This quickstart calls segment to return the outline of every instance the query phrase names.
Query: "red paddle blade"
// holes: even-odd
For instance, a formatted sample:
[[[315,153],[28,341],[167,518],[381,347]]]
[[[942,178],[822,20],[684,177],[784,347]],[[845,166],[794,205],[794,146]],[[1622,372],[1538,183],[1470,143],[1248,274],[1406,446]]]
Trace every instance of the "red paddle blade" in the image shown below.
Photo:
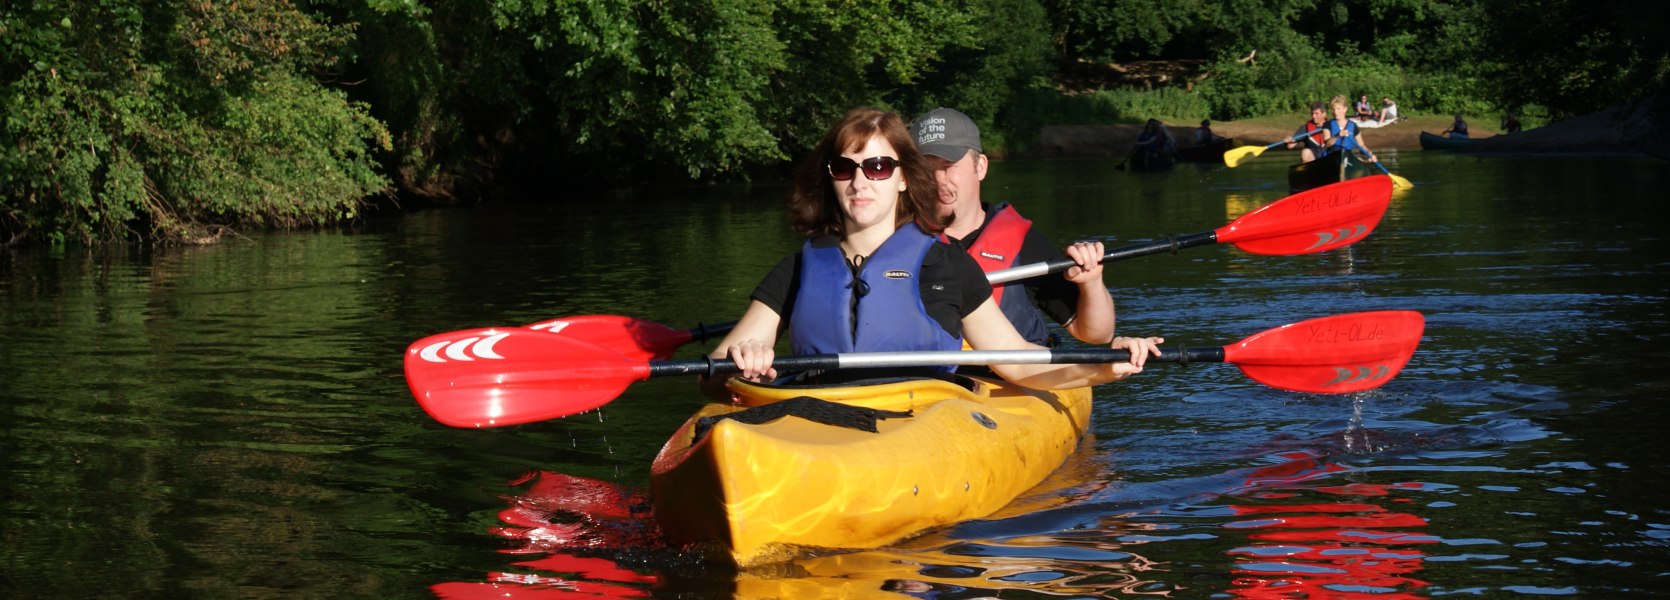
[[[1393,186],[1390,177],[1379,175],[1348,180],[1298,193],[1248,213],[1215,231],[1218,241],[1232,243],[1244,251],[1268,255],[1292,255],[1322,252],[1349,245],[1360,240],[1375,228],[1389,206]]]
[[[649,376],[647,361],[629,359],[607,349],[564,333],[522,328],[484,328],[443,333],[418,340],[408,348],[404,360],[407,383],[422,409],[440,422],[453,427],[494,427],[539,421],[579,413],[602,406],[620,395],[631,384]]]
[[[668,359],[678,348],[693,340],[691,331],[674,329],[663,324],[617,315],[586,315],[553,319],[526,326],[530,329],[560,333],[601,346],[630,359],[643,360]]]
[[[1261,332],[1225,348],[1225,362],[1235,363],[1248,377],[1270,386],[1293,391],[1317,393],[1351,393],[1375,388],[1394,378],[1413,355],[1424,330],[1424,317],[1415,311],[1373,311],[1347,314],[1308,320]]]

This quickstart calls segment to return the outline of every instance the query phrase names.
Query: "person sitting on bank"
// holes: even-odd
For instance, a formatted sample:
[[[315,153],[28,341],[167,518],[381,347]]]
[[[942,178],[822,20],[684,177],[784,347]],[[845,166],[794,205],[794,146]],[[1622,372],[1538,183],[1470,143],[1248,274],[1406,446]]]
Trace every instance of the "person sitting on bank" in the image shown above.
[[[1215,142],[1220,139],[1211,129],[1209,119],[1203,119],[1198,127],[1195,131],[1194,144],[1197,146],[1204,146]]]
[[[1462,114],[1458,113],[1454,116],[1454,121],[1450,127],[1439,134],[1441,136],[1447,136],[1453,139],[1469,139],[1468,126],[1464,119]]]
[[[821,142],[796,170],[788,207],[792,228],[807,237],[800,251],[787,256],[756,286],[744,315],[709,356],[732,359],[744,381],[769,382],[779,377],[772,363],[779,334],[788,333],[793,352],[806,355],[855,352],[959,350],[965,340],[976,350],[1042,349],[1023,338],[992,299],[991,287],[979,265],[966,253],[938,239],[950,217],[939,211],[936,177],[898,114],[862,107],[850,111],[828,131]],[[1131,351],[1130,362],[1103,364],[1003,364],[990,366],[998,375],[1019,385],[1041,389],[1065,389],[1120,380],[1140,372],[1149,356],[1159,356],[1162,338],[1114,337],[1110,347]],[[845,369],[801,376],[810,384],[876,376],[876,369]],[[733,399],[722,377],[701,377],[702,393],[720,402]],[[911,372],[946,373],[954,368],[923,368]]]
[[[1374,110],[1368,96],[1364,94],[1360,96],[1355,106],[1355,111],[1357,119],[1379,121],[1379,114]]]
[[[1398,108],[1391,98],[1385,96],[1382,100],[1382,107],[1380,112],[1379,119],[1382,124],[1389,124],[1398,120]]]
[[[1508,112],[1503,122],[1502,126],[1504,133],[1516,133],[1522,130],[1522,125],[1514,112]]]

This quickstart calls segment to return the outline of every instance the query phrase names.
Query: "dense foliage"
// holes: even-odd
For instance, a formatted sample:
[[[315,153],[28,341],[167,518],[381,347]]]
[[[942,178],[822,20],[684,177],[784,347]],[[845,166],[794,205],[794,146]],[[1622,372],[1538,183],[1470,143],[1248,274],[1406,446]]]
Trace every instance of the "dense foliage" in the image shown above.
[[[1646,0],[1580,3],[1576,0],[800,0],[772,3],[743,0],[508,0],[497,2],[387,0],[341,3],[312,0],[20,0],[0,9],[0,241],[129,238],[179,240],[213,238],[221,226],[306,226],[350,219],[381,194],[443,202],[472,199],[505,187],[548,190],[551,198],[578,184],[735,178],[782,170],[846,107],[874,104],[912,115],[937,105],[957,106],[988,127],[988,144],[1017,147],[1041,124],[1195,114],[1224,119],[1295,112],[1307,102],[1340,93],[1391,96],[1428,112],[1499,112],[1533,105],[1556,119],[1652,96],[1670,73],[1667,8]],[[1190,76],[1089,93],[1065,93],[1050,74],[1151,59],[1200,65]]]
[[[11,241],[35,233],[56,241],[141,236],[191,240],[219,235],[216,225],[235,223],[294,226],[353,218],[364,198],[387,187],[370,153],[387,146],[386,129],[362,106],[326,84],[341,47],[353,40],[352,28],[318,21],[283,0],[246,0],[228,5],[206,2],[54,1],[13,2],[0,9],[0,38],[5,54],[0,66],[0,96],[6,100],[0,130],[0,229]]]

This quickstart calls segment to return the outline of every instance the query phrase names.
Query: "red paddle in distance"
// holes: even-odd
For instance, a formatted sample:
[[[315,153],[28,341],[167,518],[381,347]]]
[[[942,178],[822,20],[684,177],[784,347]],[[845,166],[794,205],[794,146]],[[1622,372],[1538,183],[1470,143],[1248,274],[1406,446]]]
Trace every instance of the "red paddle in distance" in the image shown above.
[[[423,410],[442,423],[456,427],[496,427],[546,420],[593,410],[617,398],[630,385],[650,377],[735,372],[735,365],[728,359],[649,360],[624,357],[587,340],[558,331],[506,328],[465,330],[427,337],[410,345],[404,358],[407,382]],[[1374,311],[1323,317],[1267,330],[1225,347],[1172,348],[1149,360],[1184,363],[1221,362],[1236,364],[1248,378],[1279,389],[1312,393],[1350,393],[1376,388],[1397,375],[1415,351],[1424,329],[1424,317],[1413,311]],[[946,351],[851,353],[777,357],[773,364],[779,371],[957,365],[1103,363],[1129,360],[1127,351],[1104,348],[1000,351]]]
[[[1298,255],[1324,252],[1353,244],[1372,232],[1387,210],[1392,196],[1392,181],[1385,176],[1375,176],[1353,179],[1297,193],[1254,210],[1215,230],[1107,250],[1102,262],[1116,261],[1216,243],[1230,243],[1247,252],[1265,255]],[[650,321],[615,315],[590,315],[554,319],[527,326],[534,329],[562,331],[634,359],[666,359],[686,343],[722,336],[734,327],[735,321],[680,330]],[[988,280],[995,285],[1065,271],[1075,264],[1069,259],[1062,258],[988,273]]]

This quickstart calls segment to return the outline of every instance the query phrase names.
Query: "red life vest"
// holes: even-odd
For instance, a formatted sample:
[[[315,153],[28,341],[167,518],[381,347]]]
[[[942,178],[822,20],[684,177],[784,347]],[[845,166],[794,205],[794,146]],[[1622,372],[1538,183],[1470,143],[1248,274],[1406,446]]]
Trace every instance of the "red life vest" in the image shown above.
[[[1308,120],[1305,123],[1305,130],[1317,132],[1305,138],[1308,145],[1315,149],[1321,149],[1326,140],[1323,135],[1326,130],[1322,127],[1317,125],[1314,121]]]
[[[985,224],[979,237],[967,250],[984,271],[989,273],[1014,266],[1017,257],[1032,223],[1017,213],[1010,204],[1002,204],[990,217]],[[993,286],[993,298],[1001,306],[1004,292],[1008,284]]]
[[[977,239],[966,250],[986,274],[1015,266],[1032,222],[1022,216],[1010,205],[1004,202],[991,212]],[[1020,281],[992,286],[993,299],[1023,337],[1040,345],[1048,345],[1050,334],[1041,312],[1033,306]],[[1017,293],[1010,295],[1004,292],[1012,285]]]

